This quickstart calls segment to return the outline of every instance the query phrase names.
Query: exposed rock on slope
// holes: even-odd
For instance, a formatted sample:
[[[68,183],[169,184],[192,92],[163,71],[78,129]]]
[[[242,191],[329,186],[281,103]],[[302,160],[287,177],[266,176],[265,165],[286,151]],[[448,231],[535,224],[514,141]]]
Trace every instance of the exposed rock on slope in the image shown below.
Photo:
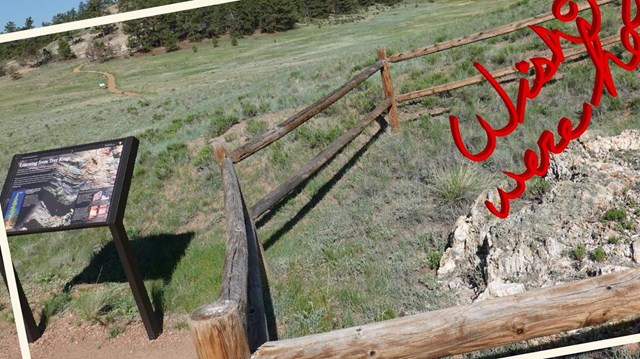
[[[546,180],[551,186],[539,201],[526,203],[525,207],[514,213],[507,220],[498,220],[485,209],[484,200],[496,191],[488,191],[478,199],[467,216],[459,218],[450,236],[450,246],[443,255],[438,272],[439,279],[448,283],[450,288],[458,292],[459,304],[518,293],[530,289],[548,286],[623,269],[627,267],[637,267],[640,260],[640,235],[636,230],[639,224],[640,206],[640,130],[627,130],[618,136],[607,138],[594,137],[588,133],[578,142],[573,143],[562,155],[554,156]],[[500,203],[494,198],[489,198],[496,203]]]

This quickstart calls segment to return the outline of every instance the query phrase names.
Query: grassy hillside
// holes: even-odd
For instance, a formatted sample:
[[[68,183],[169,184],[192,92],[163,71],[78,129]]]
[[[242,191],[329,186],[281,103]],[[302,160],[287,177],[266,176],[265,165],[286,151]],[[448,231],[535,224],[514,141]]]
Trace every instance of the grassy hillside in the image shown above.
[[[155,304],[170,312],[187,313],[217,296],[224,249],[224,217],[219,174],[203,138],[222,135],[235,123],[243,122],[224,136],[233,147],[323,96],[375,59],[375,49],[383,46],[396,53],[483,30],[550,10],[550,0],[517,1],[409,1],[398,7],[372,9],[358,22],[333,25],[308,25],[292,32],[241,39],[238,48],[223,40],[216,49],[209,43],[197,44],[197,51],[185,50],[164,55],[138,57],[85,67],[116,74],[119,89],[141,93],[135,98],[112,95],[98,88],[98,75],[71,73],[77,62],[50,64],[15,81],[0,77],[0,112],[6,140],[0,141],[0,173],[6,173],[12,154],[129,135],[137,135],[142,144],[125,220]],[[553,128],[561,116],[574,116],[591,91],[593,71],[587,62],[564,66],[561,80],[549,86],[530,109],[528,122],[510,139],[502,142],[494,160],[482,166],[469,165],[457,152],[450,138],[447,115],[404,123],[400,135],[383,131],[359,138],[293,196],[257,223],[259,234],[266,247],[279,334],[283,338],[325,331],[468,302],[472,298],[454,298],[435,279],[435,270],[453,221],[480,192],[502,181],[498,169],[521,169],[524,148],[533,144],[543,128]],[[11,239],[17,270],[37,312],[50,316],[65,310],[74,310],[85,320],[112,325],[137,314],[107,232],[100,229]],[[345,99],[291,135],[238,166],[239,174],[248,203],[254,203],[308,160],[382,98],[379,76],[374,77]],[[475,75],[473,60],[492,68],[507,66],[544,48],[528,29],[514,34],[394,66],[392,70],[397,91],[405,92]],[[504,107],[488,86],[480,85],[423,100],[405,111],[437,106],[450,108],[465,121],[466,139],[481,147],[484,138],[472,126],[473,114],[479,111],[496,119],[505,118]],[[638,125],[635,89],[640,88],[638,73],[615,72],[621,93],[619,100],[606,97],[595,117],[593,129],[607,134]],[[616,29],[615,6],[608,6],[606,22],[608,34]],[[0,316],[9,317],[8,295],[0,288]]]

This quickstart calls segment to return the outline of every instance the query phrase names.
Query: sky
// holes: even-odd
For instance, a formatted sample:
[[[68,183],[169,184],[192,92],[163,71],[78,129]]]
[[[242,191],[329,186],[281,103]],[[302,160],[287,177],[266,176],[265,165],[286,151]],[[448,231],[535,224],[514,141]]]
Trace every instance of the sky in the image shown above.
[[[24,26],[25,19],[30,16],[34,19],[34,25],[39,28],[43,21],[49,22],[54,15],[58,13],[65,12],[73,8],[77,10],[80,0],[0,0],[0,32],[4,31],[4,26],[7,22],[12,21],[19,27]]]

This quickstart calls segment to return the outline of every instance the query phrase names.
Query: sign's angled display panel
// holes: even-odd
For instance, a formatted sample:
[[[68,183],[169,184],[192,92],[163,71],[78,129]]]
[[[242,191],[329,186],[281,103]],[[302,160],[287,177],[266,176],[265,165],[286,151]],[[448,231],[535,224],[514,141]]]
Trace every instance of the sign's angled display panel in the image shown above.
[[[4,213],[5,223],[8,235],[14,235],[102,226],[114,223],[118,213],[119,204],[124,184],[130,182],[127,169],[137,149],[137,140],[132,137],[121,139],[19,155],[14,156],[0,199]]]

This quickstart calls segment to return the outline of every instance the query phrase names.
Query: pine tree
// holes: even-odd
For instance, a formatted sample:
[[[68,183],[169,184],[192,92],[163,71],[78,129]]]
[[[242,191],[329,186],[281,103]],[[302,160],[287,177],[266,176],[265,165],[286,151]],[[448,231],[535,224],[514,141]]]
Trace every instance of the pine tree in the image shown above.
[[[61,59],[66,60],[74,58],[76,58],[76,56],[73,52],[66,38],[62,37],[64,38],[60,38],[59,43],[59,49],[58,53]]]

